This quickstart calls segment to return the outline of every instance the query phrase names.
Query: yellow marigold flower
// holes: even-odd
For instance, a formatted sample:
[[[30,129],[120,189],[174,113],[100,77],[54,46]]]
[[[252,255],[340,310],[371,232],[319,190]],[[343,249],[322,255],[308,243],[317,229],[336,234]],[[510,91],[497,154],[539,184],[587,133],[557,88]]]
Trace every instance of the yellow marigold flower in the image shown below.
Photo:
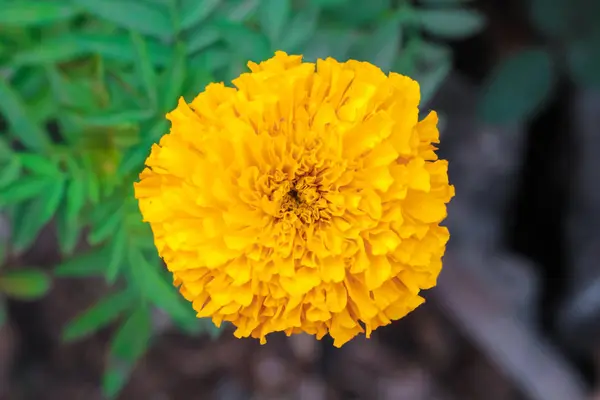
[[[184,297],[192,303],[198,317],[211,317],[216,326],[227,320],[237,327],[235,337],[258,337],[263,344],[268,333],[284,330],[288,335],[304,331],[320,338],[329,333],[338,347],[365,330],[368,338],[372,330],[405,316],[424,301],[419,292],[435,285],[449,232],[438,224],[446,217],[446,205],[455,193],[448,183],[447,162],[436,158],[434,143],[438,143],[437,116],[434,111],[418,122],[419,84],[412,79],[392,72],[387,76],[378,68],[366,62],[351,61],[340,63],[331,58],[303,64],[302,57],[279,52],[263,63],[247,63],[251,71],[233,80],[234,88],[212,83],[189,104],[181,98],[176,109],[167,115],[173,126],[153,149],[134,189],[145,221],[151,224],[157,248]]]

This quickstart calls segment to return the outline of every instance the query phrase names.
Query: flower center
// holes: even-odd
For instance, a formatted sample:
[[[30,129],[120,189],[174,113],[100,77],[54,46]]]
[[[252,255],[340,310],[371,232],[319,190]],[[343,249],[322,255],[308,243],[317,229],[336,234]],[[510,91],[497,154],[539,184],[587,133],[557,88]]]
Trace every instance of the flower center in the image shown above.
[[[293,182],[288,181],[283,184],[286,191],[281,200],[280,211],[278,217],[285,225],[290,224],[297,227],[308,224],[312,224],[322,220],[329,220],[328,203],[322,196],[318,185],[314,182],[314,178],[301,178]]]

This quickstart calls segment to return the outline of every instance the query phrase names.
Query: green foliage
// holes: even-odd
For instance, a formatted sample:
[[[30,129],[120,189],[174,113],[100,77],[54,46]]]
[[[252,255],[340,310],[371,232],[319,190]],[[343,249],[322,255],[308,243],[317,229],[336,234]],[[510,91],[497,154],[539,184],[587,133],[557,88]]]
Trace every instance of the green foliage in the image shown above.
[[[51,282],[48,276],[41,271],[31,268],[6,271],[0,274],[0,292],[7,297],[27,301],[39,299],[47,293],[51,286]]]
[[[520,121],[539,110],[549,97],[555,82],[555,75],[550,54],[542,49],[527,49],[519,52],[498,65],[491,75],[481,103],[481,113],[487,121],[499,124],[509,123],[513,121]]]
[[[597,21],[600,14],[600,2],[590,2],[586,0],[528,0],[526,3],[532,25],[545,41],[545,49],[524,50],[509,57],[493,70],[484,85],[484,90],[480,112],[484,120],[494,123],[516,123],[528,120],[547,102],[554,91],[554,87],[561,76],[566,76],[579,87],[600,88],[600,26]]]
[[[54,279],[83,279],[102,276],[113,286],[109,294],[65,325],[63,335],[65,341],[82,339],[109,325],[119,324],[110,349],[103,384],[106,397],[115,397],[152,341],[154,312],[164,312],[182,332],[193,335],[206,333],[214,337],[220,332],[209,320],[198,320],[190,304],[179,295],[155,248],[150,227],[142,221],[132,187],[153,144],[170,129],[165,116],[182,97],[189,101],[213,80],[227,82],[245,70],[245,62],[266,60],[276,50],[305,54],[307,61],[331,56],[341,60],[352,58],[373,62],[386,71],[404,72],[418,79],[423,89],[423,101],[428,102],[452,67],[449,48],[439,40],[462,38],[479,31],[483,20],[459,0],[428,0],[424,10],[407,1],[375,0],[131,0],[2,0],[0,16],[0,213],[9,217],[13,229],[8,252],[21,252],[32,246],[41,229],[52,220],[63,261],[52,270]],[[0,274],[2,294],[21,299],[37,299],[50,287],[50,278],[35,269],[11,270]],[[424,31],[438,39],[424,39]],[[86,241],[88,251],[77,250]]]

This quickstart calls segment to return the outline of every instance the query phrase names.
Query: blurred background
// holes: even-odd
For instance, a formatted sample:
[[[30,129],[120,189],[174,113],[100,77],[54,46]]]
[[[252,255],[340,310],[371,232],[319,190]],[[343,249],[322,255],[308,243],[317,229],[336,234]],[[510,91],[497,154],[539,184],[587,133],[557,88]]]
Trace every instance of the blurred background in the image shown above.
[[[565,400],[600,399],[600,68],[600,2],[579,0],[0,0],[0,400],[27,400],[358,399],[373,400]],[[235,340],[227,326],[219,332],[210,322],[196,319],[190,305],[178,296],[156,253],[148,225],[143,224],[131,190],[151,145],[169,129],[163,114],[173,109],[180,94],[189,101],[211,81],[229,81],[245,69],[246,61],[267,59],[278,49],[304,55],[307,60],[330,56],[371,61],[383,69],[409,75],[421,82],[423,114],[434,108],[441,114],[441,157],[450,159],[450,177],[458,195],[451,202],[447,223],[452,235],[438,287],[426,293],[427,303],[406,318],[378,330],[370,341],[359,337],[337,350],[327,338],[319,342],[308,336],[272,335],[265,347],[252,340]]]

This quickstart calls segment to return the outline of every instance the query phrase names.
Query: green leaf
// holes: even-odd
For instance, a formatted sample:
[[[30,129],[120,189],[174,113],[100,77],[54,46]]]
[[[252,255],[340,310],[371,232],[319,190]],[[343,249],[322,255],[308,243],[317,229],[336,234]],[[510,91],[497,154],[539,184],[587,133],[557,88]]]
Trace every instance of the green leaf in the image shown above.
[[[36,300],[42,297],[47,293],[51,286],[51,279],[44,273],[35,269],[20,269],[6,272],[0,276],[0,292],[3,292],[7,296],[15,299],[24,300]]]
[[[567,65],[569,74],[572,80],[578,85],[582,87],[600,88],[600,31],[584,39],[574,41],[570,43],[567,49]]]
[[[122,176],[127,175],[133,172],[141,172],[144,166],[144,162],[147,158],[149,156],[152,144],[158,141],[162,135],[168,132],[168,120],[161,118],[147,131],[148,133],[147,137],[139,144],[127,150],[118,169],[118,174]]]
[[[126,29],[137,32],[144,35],[152,36],[163,39],[169,39],[173,37],[175,30],[166,9],[138,1],[128,0],[105,0],[101,1],[93,0],[75,0],[76,3],[80,5],[93,15],[111,22]]]
[[[519,51],[496,66],[483,85],[484,89],[483,99],[480,104],[480,113],[488,123],[503,124],[523,121],[542,108],[544,104],[548,99],[554,87],[556,78],[551,56],[543,49],[533,49]]]
[[[421,96],[421,104],[425,104],[429,102],[437,92],[441,85],[448,76],[452,69],[452,64],[449,59],[442,59],[434,68],[423,74],[419,81],[420,82]]]
[[[58,37],[44,40],[39,44],[28,49],[19,52],[12,58],[12,62],[16,67],[29,66],[27,65],[51,64],[69,61],[77,59],[89,54],[88,50],[80,46],[74,41],[67,37]]]
[[[573,14],[573,8],[578,9],[573,3],[575,1],[555,0],[531,0],[529,3],[530,16],[535,28],[544,34],[553,37],[559,37],[568,33],[571,28],[571,18]]]
[[[174,59],[162,78],[162,84],[160,108],[161,110],[168,111],[172,110],[177,104],[178,98],[182,96],[184,82],[186,77],[186,60],[187,62],[185,47],[181,44],[177,46]]]
[[[34,174],[39,176],[60,177],[62,173],[58,166],[53,162],[49,159],[40,155],[32,153],[19,153],[18,156],[20,163],[24,169]]]
[[[11,160],[12,160],[15,153],[9,144],[7,138],[4,137],[0,137],[0,161]]]
[[[21,179],[6,187],[0,194],[0,205],[4,205],[15,204],[38,196],[54,185],[52,179],[28,176]]]
[[[417,16],[422,27],[426,32],[439,37],[449,39],[463,39],[474,35],[482,31],[485,25],[485,20],[482,14],[474,10],[458,9],[447,8],[449,9],[442,9],[428,10],[422,9],[417,11]]]
[[[192,54],[196,53],[217,42],[221,37],[219,29],[212,25],[203,25],[192,31],[187,35],[186,44],[188,54]]]
[[[107,246],[103,246],[91,250],[87,252],[66,260],[56,266],[54,270],[54,275],[58,277],[79,277],[102,276],[110,260],[110,248]]]
[[[67,190],[66,209],[66,215],[67,221],[73,222],[77,220],[79,214],[85,203],[85,183],[82,178],[77,177],[70,180],[68,184]]]
[[[242,1],[226,2],[223,8],[224,8],[223,13],[229,21],[238,22],[238,23],[248,21],[254,17],[257,9],[258,9],[261,0],[240,0]]]
[[[16,91],[11,88],[5,80],[0,78],[0,112],[8,121],[12,132],[20,141],[24,145],[32,150],[43,152],[47,150],[50,146],[50,142],[49,137],[44,130],[40,126],[33,122],[31,117],[27,113],[25,104]]]
[[[455,5],[457,6],[470,2],[474,1],[472,0],[420,0],[420,3],[426,5]]]
[[[36,216],[44,225],[53,217],[62,201],[66,184],[65,178],[56,180],[54,186],[46,193],[40,197],[41,201],[41,206],[39,212]]]
[[[256,62],[264,60],[271,56],[270,46],[266,37],[259,33],[249,29],[244,25],[226,20],[219,20],[217,26],[221,32],[222,37],[232,50],[235,50],[235,54],[242,59],[247,60],[251,60]]]
[[[117,204],[117,205],[109,203],[110,204],[103,205],[103,207],[97,208],[97,212],[93,219],[93,225],[87,240],[93,245],[97,244],[104,241],[117,232],[117,230],[123,221],[122,205]]]
[[[3,298],[0,298],[0,328],[2,328],[5,324],[7,320],[7,316],[6,303]]]
[[[99,203],[100,195],[100,185],[101,187],[100,179],[96,173],[93,164],[88,158],[83,160],[86,174],[85,178],[86,186],[86,194],[88,199],[93,206]]]
[[[315,6],[322,8],[330,8],[337,7],[341,6],[350,2],[350,0],[310,0],[310,3]]]
[[[109,243],[110,251],[110,261],[108,265],[106,273],[106,277],[109,283],[113,283],[115,281],[118,274],[122,266],[125,261],[126,251],[129,243],[126,230],[122,227],[121,227],[114,236],[110,244]]]
[[[201,23],[219,6],[222,0],[182,0],[181,9],[181,27],[187,30]]]
[[[166,281],[161,260],[155,257],[155,263],[150,262],[142,253],[141,249],[130,248],[128,252],[128,258],[129,268],[136,283],[145,297],[155,305],[166,312],[173,318],[179,320],[188,318],[192,310],[188,303],[183,300],[171,282]]]
[[[366,0],[364,1],[349,1],[339,7],[337,7],[330,12],[336,20],[341,20],[347,26],[360,26],[371,23],[378,24],[384,15],[394,8],[392,4],[391,0]]]
[[[265,32],[272,45],[277,45],[285,26],[288,22],[291,15],[291,0],[264,0],[260,2],[259,13],[259,18],[261,30]]]
[[[79,34],[67,34],[47,39],[30,49],[19,52],[12,60],[15,65],[23,65],[51,64],[65,62],[89,55],[96,54],[111,60],[126,62],[134,62],[136,56],[129,35],[120,34],[108,35],[77,33]],[[155,66],[168,66],[172,53],[171,49],[157,42],[147,40],[148,55]]]
[[[63,332],[62,337],[64,341],[72,341],[81,339],[87,337],[116,320],[122,313],[131,307],[134,303],[135,298],[132,291],[123,291],[111,294],[104,298],[68,323]]]
[[[371,34],[367,36],[357,48],[356,57],[358,59],[368,61],[378,66],[386,73],[390,71],[397,56],[400,49],[402,32],[399,19],[393,18],[386,21],[382,22],[380,26]]]
[[[451,71],[452,67],[452,54],[449,48],[443,45],[433,43],[422,40],[416,48],[416,63],[418,67],[413,75],[416,80],[420,83],[421,95],[421,103],[425,104],[430,101],[446,78]]]
[[[68,184],[66,192],[66,206],[65,210],[66,216],[66,221],[72,222],[76,221],[86,201],[86,181],[85,183],[83,172],[77,164],[74,159],[70,158],[69,166],[71,179]]]
[[[70,199],[65,203],[64,201],[59,208],[56,219],[56,228],[59,247],[62,255],[70,257],[75,250],[81,235],[81,227],[77,220],[69,219],[67,208],[72,199]]]
[[[150,313],[146,307],[139,307],[130,316],[117,332],[112,342],[109,354],[108,367],[103,379],[103,393],[110,398],[115,398],[120,391],[127,380],[136,363],[145,353],[148,349],[152,332]]]
[[[157,103],[157,83],[156,74],[149,58],[146,45],[142,37],[138,33],[132,32],[131,35],[132,42],[137,53],[136,62],[137,68],[141,82],[152,107],[156,109]]]
[[[20,217],[14,227],[13,242],[13,246],[17,251],[21,251],[30,247],[37,237],[42,228],[47,224],[57,211],[63,197],[65,180],[59,179],[37,198],[32,200],[28,203],[21,204]]]
[[[316,32],[307,45],[305,49],[304,56],[307,61],[313,61],[319,58],[331,57],[339,61],[344,61],[348,59],[348,53],[351,48],[357,41],[357,37],[356,33],[348,29],[341,29],[321,29]]]
[[[37,27],[68,20],[79,14],[79,9],[70,4],[46,0],[44,1],[25,1],[21,0],[17,2],[8,2],[2,5],[2,11],[0,14],[0,26],[7,27]]]
[[[131,110],[120,110],[105,112],[93,115],[87,115],[79,118],[86,125],[90,126],[103,127],[101,126],[110,127],[126,124],[133,124],[145,121],[155,116],[155,112],[150,109],[140,110],[135,109]]]
[[[19,178],[21,174],[21,165],[18,157],[13,157],[7,164],[2,166],[0,170],[0,189],[6,188],[8,186],[15,183]]]
[[[294,13],[294,15],[290,22],[288,27],[283,34],[283,37],[281,41],[281,49],[289,52],[300,51],[302,47],[310,38],[313,35],[316,28],[319,16],[319,9],[315,7],[309,7]]]

